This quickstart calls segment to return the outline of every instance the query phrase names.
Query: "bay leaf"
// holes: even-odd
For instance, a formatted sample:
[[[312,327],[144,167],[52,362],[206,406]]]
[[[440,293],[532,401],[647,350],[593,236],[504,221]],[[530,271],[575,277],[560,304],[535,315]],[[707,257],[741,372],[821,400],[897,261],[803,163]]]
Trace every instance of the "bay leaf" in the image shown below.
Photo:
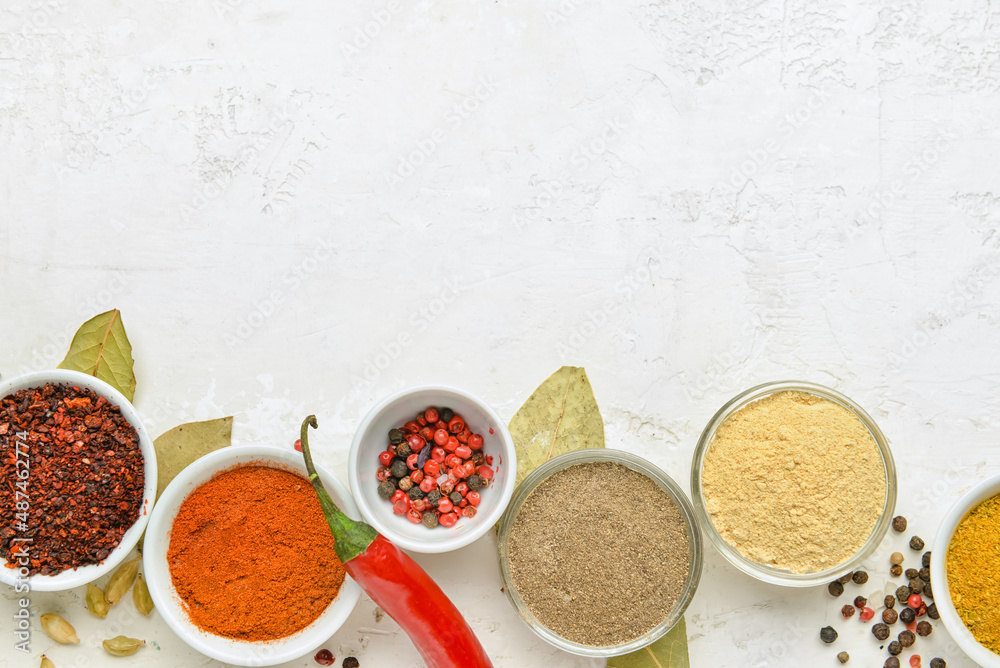
[[[564,366],[543,382],[520,408],[509,423],[509,430],[515,445],[518,461],[516,483],[520,483],[534,469],[556,456],[576,449],[604,447],[604,423],[584,368]]]
[[[228,416],[218,419],[182,424],[164,433],[154,440],[157,462],[157,498],[178,473],[195,460],[206,454],[231,444],[233,417]]]
[[[609,658],[607,668],[690,668],[685,622],[684,617],[664,636],[652,645],[626,655]]]
[[[136,384],[133,368],[132,346],[129,342],[123,325],[120,310],[114,309],[91,318],[83,324],[75,334],[66,357],[58,366],[59,368],[79,371],[96,377],[110,384],[122,393],[129,401],[133,400]]]

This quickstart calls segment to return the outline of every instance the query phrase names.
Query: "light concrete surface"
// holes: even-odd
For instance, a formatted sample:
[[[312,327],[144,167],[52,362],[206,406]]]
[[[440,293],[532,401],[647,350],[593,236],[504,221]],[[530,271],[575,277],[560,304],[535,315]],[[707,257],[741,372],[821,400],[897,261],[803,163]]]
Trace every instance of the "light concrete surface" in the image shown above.
[[[483,395],[508,420],[539,383],[562,364],[585,366],[606,421],[607,444],[646,456],[687,488],[691,453],[706,421],[734,393],[765,380],[802,379],[831,385],[866,407],[890,439],[900,470],[899,509],[929,544],[947,507],[971,485],[999,469],[996,441],[1000,426],[998,112],[1000,108],[1000,7],[991,2],[731,2],[363,0],[353,3],[259,0],[134,1],[7,0],[0,5],[0,370],[4,377],[58,364],[76,327],[94,314],[118,306],[136,351],[137,407],[155,435],[183,422],[235,414],[234,442],[291,445],[304,415],[318,414],[317,459],[345,479],[347,448],[357,423],[378,398],[409,385],[438,381]],[[692,666],[832,666],[843,649],[857,666],[881,666],[884,654],[858,618],[845,622],[824,589],[794,590],[765,585],[739,574],[709,546],[703,582],[687,614]],[[36,629],[30,659],[11,650],[12,591],[0,597],[1,667],[36,666],[43,651],[59,666],[211,666],[153,616],[140,620],[117,608],[103,622],[88,617],[80,591],[32,595],[35,612],[59,611],[76,622],[83,644],[57,647]],[[447,556],[416,556],[468,616],[498,668],[602,666],[552,649],[526,629],[500,592],[493,536]],[[353,653],[365,668],[420,666],[407,638],[366,599],[327,645],[339,658]],[[916,649],[958,668],[971,667],[940,627]],[[122,631],[151,643],[132,658],[106,658],[98,641]],[[879,559],[863,594],[880,589],[888,564]],[[823,646],[817,633],[827,623],[841,631],[837,644]],[[309,656],[287,666],[316,665]]]

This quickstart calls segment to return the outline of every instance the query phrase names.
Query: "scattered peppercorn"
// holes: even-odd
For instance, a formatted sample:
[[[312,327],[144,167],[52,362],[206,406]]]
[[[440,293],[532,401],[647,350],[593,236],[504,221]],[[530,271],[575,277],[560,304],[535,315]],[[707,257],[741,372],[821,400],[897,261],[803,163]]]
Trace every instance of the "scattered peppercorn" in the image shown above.
[[[904,558],[901,552],[895,552],[890,555],[890,563],[893,565],[898,565],[903,563]]]
[[[910,540],[909,545],[911,549],[915,551],[919,551],[923,549],[925,545],[923,540],[917,536],[913,536]]]
[[[897,564],[898,565],[893,565],[890,569],[890,575],[893,577],[899,577],[903,572],[902,566]]]
[[[891,655],[895,656],[899,655],[902,651],[902,645],[898,640],[894,640],[889,643],[888,647],[888,651]]]
[[[837,583],[838,582],[842,584],[846,584],[848,582],[850,582],[853,576],[853,572],[850,572],[841,577],[837,579]]]
[[[887,624],[894,624],[898,619],[898,613],[893,608],[888,608],[883,611],[882,616],[882,620]]]
[[[901,516],[898,516],[892,519],[892,527],[895,532],[900,533],[904,532],[907,527],[907,521],[905,517]]]
[[[351,656],[345,658],[342,664],[342,668],[359,668],[360,664],[359,660],[355,657]]]
[[[923,566],[918,572],[918,577],[925,582],[930,582],[930,572],[928,566]]]
[[[886,640],[890,634],[890,630],[887,624],[883,623],[878,623],[872,626],[871,630],[874,636],[880,641]]]
[[[905,576],[908,580],[917,579],[919,571],[914,568],[909,568],[904,571]]]
[[[828,586],[828,591],[832,596],[837,597],[841,596],[844,592],[844,588],[842,584],[838,581],[832,581]]]
[[[919,608],[923,602],[921,598],[918,594],[914,594],[909,597],[907,601],[907,605],[915,610]]]
[[[314,658],[317,663],[325,666],[334,664],[335,658],[330,650],[326,649],[321,649],[316,654]]]
[[[899,614],[899,618],[903,623],[908,624],[914,621],[916,617],[916,613],[913,609],[908,607],[904,607]]]
[[[868,581],[869,577],[868,573],[864,571],[858,571],[853,574],[852,579],[855,584],[862,585]]]
[[[848,604],[843,606],[841,612],[842,616],[846,619],[851,617],[855,614],[855,610],[856,610],[854,606]]]
[[[829,626],[825,626],[820,631],[820,638],[823,642],[828,644],[833,642],[837,639],[838,635],[835,629]]]
[[[898,659],[894,656],[890,656],[885,662],[883,668],[900,668],[900,663]]]
[[[936,657],[931,660],[930,668],[946,668],[946,662],[940,658]]]
[[[916,633],[922,637],[925,637],[931,634],[933,630],[933,626],[925,620],[924,620],[917,623],[916,628]]]
[[[908,585],[915,594],[922,594],[926,583],[922,580],[918,578],[915,578],[910,580]]]
[[[874,610],[869,607],[865,607],[861,609],[859,616],[859,620],[866,621],[871,620],[874,616]]]
[[[937,620],[939,619],[939,614],[935,604],[933,603],[927,608],[927,615],[930,619]]]
[[[904,606],[912,593],[907,585],[903,585],[896,589],[895,595],[898,601]]]
[[[931,582],[927,582],[924,586],[924,591],[923,593],[926,598],[934,599],[933,592]]]
[[[898,641],[903,648],[907,648],[912,646],[915,641],[915,637],[914,633],[908,630],[904,630],[900,632],[898,637]]]
[[[927,550],[922,556],[921,561],[923,568],[929,568],[931,559],[931,552]]]
[[[841,664],[845,664],[850,660],[850,656],[848,652],[844,651],[838,653],[837,658]]]
[[[867,598],[859,595],[854,600],[854,606],[860,609],[866,606],[867,602]]]
[[[886,595],[884,599],[884,606],[889,609],[894,608],[896,600],[893,595]]]
[[[909,661],[911,668],[921,668],[922,663],[920,655],[915,654],[910,657]]]

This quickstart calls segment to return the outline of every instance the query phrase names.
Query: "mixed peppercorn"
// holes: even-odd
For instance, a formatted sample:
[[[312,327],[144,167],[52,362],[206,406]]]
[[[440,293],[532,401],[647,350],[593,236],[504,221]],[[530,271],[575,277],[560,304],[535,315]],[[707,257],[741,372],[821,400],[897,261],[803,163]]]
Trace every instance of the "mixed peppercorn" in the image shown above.
[[[925,616],[931,619],[938,619],[937,609],[932,601],[929,605],[925,600],[933,597],[929,571],[931,552],[924,552],[921,558],[921,568],[903,569],[904,555],[898,551],[890,555],[890,576],[895,577],[904,576],[908,583],[898,587],[894,593],[884,596],[881,620],[871,627],[871,632],[879,642],[888,641],[893,634],[892,626],[899,620],[907,627],[884,646],[889,655],[884,664],[884,668],[899,668],[900,664],[897,656],[915,644],[917,636],[926,637],[932,633],[934,627],[926,619],[916,620]],[[864,622],[873,619],[875,612],[864,596],[857,596],[851,604],[843,605],[841,615],[846,619],[852,618],[857,610],[860,621]],[[857,571],[839,578],[828,585],[828,591],[834,598],[844,594],[844,585],[850,582],[861,585],[869,581],[869,574],[864,571]],[[832,627],[827,626],[820,630],[821,640],[826,643],[833,643],[839,635]],[[905,532],[907,525],[906,519],[900,516],[893,519],[892,526],[897,533]],[[908,546],[915,551],[921,551],[926,543],[917,536],[912,536]],[[935,657],[930,664],[931,668],[946,668],[945,660]],[[919,654],[909,658],[911,667],[919,668],[921,661]],[[851,659],[847,652],[840,652],[837,656],[839,663],[845,663]],[[900,610],[895,609],[898,601]]]
[[[472,432],[463,417],[446,408],[429,407],[414,419],[389,431],[387,448],[379,454],[379,466],[376,476],[379,481],[378,494],[393,504],[393,513],[406,516],[412,523],[420,523],[429,528],[454,526],[461,516],[473,518],[481,501],[480,491],[494,478],[493,457],[484,452],[484,439],[482,434]]]

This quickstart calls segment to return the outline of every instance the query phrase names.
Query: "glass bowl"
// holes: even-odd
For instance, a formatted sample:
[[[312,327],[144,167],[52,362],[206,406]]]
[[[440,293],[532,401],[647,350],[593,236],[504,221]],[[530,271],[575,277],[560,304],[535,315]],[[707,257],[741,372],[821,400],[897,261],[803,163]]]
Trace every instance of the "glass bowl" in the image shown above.
[[[839,392],[821,385],[802,381],[782,381],[762,384],[740,393],[720,408],[708,423],[699,440],[693,456],[691,479],[692,497],[697,517],[708,538],[729,562],[748,575],[768,583],[794,587],[806,587],[824,584],[858,568],[877,549],[891,524],[897,495],[896,468],[887,440],[872,418],[860,406]],[[882,512],[868,539],[853,556],[831,568],[805,573],[799,573],[750,560],[723,537],[716,528],[708,512],[701,482],[704,460],[718,428],[731,415],[755,401],[786,391],[807,393],[833,402],[847,409],[857,417],[872,435],[882,459],[886,481],[886,491]]]
[[[701,538],[691,504],[679,486],[663,471],[641,457],[620,450],[597,448],[577,450],[554,458],[532,471],[517,488],[507,509],[500,521],[498,532],[498,562],[506,596],[521,618],[534,633],[557,648],[578,655],[596,657],[610,657],[629,653],[650,645],[670,631],[683,615],[695,593],[701,576],[703,559]],[[608,462],[620,464],[653,480],[677,505],[686,526],[689,545],[689,570],[683,588],[668,617],[654,628],[641,636],[621,644],[604,646],[586,645],[569,640],[543,625],[527,606],[514,585],[511,576],[508,549],[509,534],[522,505],[536,488],[555,473],[576,465],[594,462]]]

